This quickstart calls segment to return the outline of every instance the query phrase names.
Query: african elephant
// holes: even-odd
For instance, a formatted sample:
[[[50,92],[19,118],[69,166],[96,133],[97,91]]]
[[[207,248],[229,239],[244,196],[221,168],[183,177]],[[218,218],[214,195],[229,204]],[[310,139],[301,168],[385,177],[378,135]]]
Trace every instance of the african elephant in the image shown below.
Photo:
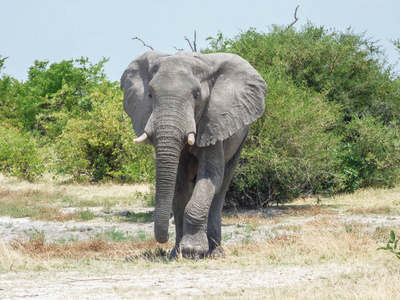
[[[263,114],[267,87],[263,79],[249,63],[237,55],[221,53],[213,54],[204,54],[182,51],[172,56],[156,51],[148,51],[133,61],[124,72],[121,79],[121,88],[124,92],[124,109],[131,119],[137,136],[135,143],[147,142],[155,146],[156,164],[156,182],[154,231],[156,240],[161,243],[167,242],[169,238],[168,230],[171,207],[174,213],[176,232],[176,243],[170,257],[174,257],[179,253],[194,255],[223,255],[221,244],[221,218],[224,199],[251,123]]]

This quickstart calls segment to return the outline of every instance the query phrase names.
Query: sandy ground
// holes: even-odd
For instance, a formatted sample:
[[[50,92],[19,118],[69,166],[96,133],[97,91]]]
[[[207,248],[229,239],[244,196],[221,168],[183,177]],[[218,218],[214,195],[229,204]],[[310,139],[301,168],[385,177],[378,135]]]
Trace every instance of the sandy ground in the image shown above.
[[[282,267],[227,269],[205,269],[196,271],[187,268],[169,269],[153,267],[148,269],[136,269],[132,272],[124,271],[112,274],[108,273],[92,275],[88,273],[74,272],[5,274],[0,277],[0,294],[2,299],[19,299],[23,298],[44,299],[141,299],[198,298],[218,296],[222,297],[232,295],[239,296],[248,292],[270,287],[287,286],[304,283],[314,280],[326,280],[331,276],[350,271],[350,266],[348,269],[334,265],[326,265],[311,267]]]
[[[93,274],[89,270],[77,271],[10,272],[5,274],[0,274],[0,299],[152,299],[205,298],[223,298],[230,295],[241,299],[240,295],[260,298],[265,288],[303,284],[312,281],[322,281],[354,271],[356,267],[348,265],[288,266],[248,267],[233,268],[228,266],[223,268],[194,268],[185,264],[175,267],[166,267],[159,263],[154,263],[145,268],[137,267],[107,270]],[[84,240],[92,237],[99,233],[113,229],[133,235],[139,232],[152,235],[153,229],[153,223],[111,223],[101,218],[85,222],[55,222],[33,221],[27,218],[15,219],[8,217],[0,217],[0,236],[6,243],[16,238],[27,240],[32,233],[39,232],[44,233],[47,241],[56,240],[63,237],[68,239],[71,235],[75,240]],[[254,231],[246,230],[246,225],[239,223],[223,226],[224,244],[236,243],[240,245],[246,237],[252,241],[259,241],[278,234],[285,234],[284,230],[278,228],[283,224],[279,221],[276,225],[260,226]],[[372,231],[379,226],[400,226],[400,216],[369,215],[337,215],[337,216],[343,222],[354,222],[368,224]],[[316,218],[312,217],[290,218],[282,222],[286,225],[298,225]],[[174,232],[174,225],[171,224],[170,231]]]
[[[33,221],[28,218],[20,218],[0,217],[0,238],[7,243],[14,239],[19,239],[26,242],[32,234],[39,233],[44,233],[47,242],[57,241],[61,236],[67,240],[71,238],[75,241],[83,241],[94,237],[99,234],[113,230],[132,236],[145,233],[148,236],[153,236],[153,222],[133,223],[135,222],[109,222],[102,218],[96,218],[90,221],[83,222],[71,221],[63,222]],[[292,218],[288,218],[273,225],[263,226],[257,226],[256,230],[247,230],[246,225],[240,221],[234,224],[223,224],[222,228],[223,244],[241,243],[245,237],[254,242],[272,238],[278,234],[287,234],[288,231],[280,229],[283,225],[300,225],[315,219],[315,215],[310,217]],[[357,223],[367,225],[365,230],[374,230],[378,227],[392,227],[400,225],[400,216],[376,215],[362,215],[340,214],[335,215],[341,223]],[[260,211],[248,210],[244,209],[239,212],[242,216],[247,215],[247,217],[253,214],[266,214]],[[172,233],[176,230],[171,218],[169,231]],[[144,209],[142,208],[135,212],[152,212],[152,209]],[[276,213],[270,208],[267,215],[272,216]]]

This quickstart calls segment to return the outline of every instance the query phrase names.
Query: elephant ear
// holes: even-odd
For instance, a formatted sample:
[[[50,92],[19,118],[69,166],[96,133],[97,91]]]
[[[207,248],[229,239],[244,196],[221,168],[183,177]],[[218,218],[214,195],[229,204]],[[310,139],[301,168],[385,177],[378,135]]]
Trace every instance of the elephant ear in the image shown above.
[[[204,147],[226,139],[242,129],[254,121],[263,114],[265,107],[265,98],[267,89],[267,85],[259,74],[247,61],[236,55],[232,54],[217,53],[201,55],[197,57],[215,68],[210,98],[198,125],[196,141],[199,147]]]
[[[144,132],[144,130],[152,111],[151,103],[148,98],[149,91],[148,93],[149,74],[152,67],[158,59],[170,55],[155,51],[148,51],[133,61],[132,61],[123,74],[121,78],[121,88],[124,92],[124,102],[123,106],[125,111],[132,120],[133,128],[137,136],[141,136]]]

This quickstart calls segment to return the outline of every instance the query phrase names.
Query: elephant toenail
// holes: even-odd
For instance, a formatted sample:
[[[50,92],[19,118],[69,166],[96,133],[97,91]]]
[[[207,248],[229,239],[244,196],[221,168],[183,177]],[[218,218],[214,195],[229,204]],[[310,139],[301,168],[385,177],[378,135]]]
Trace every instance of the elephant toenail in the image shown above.
[[[193,252],[193,246],[189,245],[185,245],[184,248],[185,252]]]

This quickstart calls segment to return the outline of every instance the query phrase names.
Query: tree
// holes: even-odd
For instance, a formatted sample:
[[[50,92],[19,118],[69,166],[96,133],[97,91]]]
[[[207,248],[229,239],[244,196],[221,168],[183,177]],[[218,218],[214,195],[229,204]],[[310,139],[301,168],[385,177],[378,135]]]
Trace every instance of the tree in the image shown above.
[[[340,32],[308,24],[299,30],[289,27],[272,26],[267,34],[252,29],[243,32],[231,39],[224,38],[221,33],[215,38],[210,38],[210,47],[203,52],[229,52],[237,54],[249,61],[261,74],[269,86],[266,99],[265,115],[252,125],[249,138],[242,155],[241,162],[230,190],[242,203],[259,204],[272,200],[280,201],[317,193],[335,193],[343,191],[352,191],[362,186],[392,185],[397,181],[399,174],[400,151],[399,147],[400,103],[400,88],[397,76],[387,64],[378,45],[361,34],[356,34],[350,29]]]

